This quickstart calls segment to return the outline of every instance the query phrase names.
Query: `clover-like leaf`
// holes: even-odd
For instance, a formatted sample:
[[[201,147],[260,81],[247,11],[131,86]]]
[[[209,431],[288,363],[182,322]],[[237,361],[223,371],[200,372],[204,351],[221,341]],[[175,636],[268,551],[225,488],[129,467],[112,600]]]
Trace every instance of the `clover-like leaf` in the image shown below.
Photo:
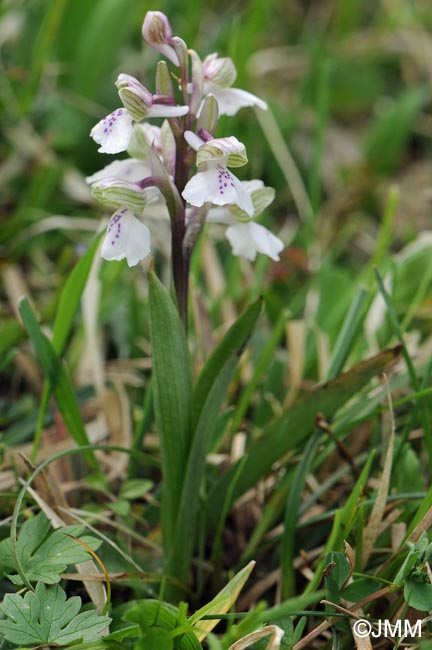
[[[65,526],[50,533],[50,524],[43,512],[23,523],[18,539],[17,546],[19,558],[26,576],[31,583],[41,581],[47,584],[54,584],[60,581],[60,574],[66,570],[67,566],[88,560],[90,556],[87,550],[73,538],[81,535],[84,530],[84,526]],[[7,538],[0,543],[0,571],[9,574],[8,576],[13,583],[19,585],[23,584],[20,576],[16,574],[17,569],[12,549],[11,539]],[[83,536],[79,538],[93,550],[99,548],[101,541],[91,536]]]
[[[108,616],[101,616],[94,610],[79,613],[81,606],[81,598],[77,596],[67,599],[65,591],[58,585],[47,586],[42,582],[38,582],[34,592],[29,591],[23,597],[17,594],[7,594],[1,606],[1,611],[6,618],[0,621],[0,634],[3,634],[6,640],[15,645],[24,646],[35,646],[52,644],[65,645],[79,641],[95,641],[100,637],[111,621]]]

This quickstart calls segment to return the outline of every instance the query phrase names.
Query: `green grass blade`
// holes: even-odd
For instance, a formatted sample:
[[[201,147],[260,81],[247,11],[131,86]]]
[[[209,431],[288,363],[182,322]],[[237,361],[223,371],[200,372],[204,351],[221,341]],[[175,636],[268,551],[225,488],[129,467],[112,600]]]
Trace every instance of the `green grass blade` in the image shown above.
[[[26,103],[26,109],[34,98],[45,66],[49,61],[64,11],[67,4],[67,0],[52,0],[46,10],[45,17],[37,38],[33,52],[31,74],[27,90]]]
[[[315,433],[315,435],[308,441],[296,470],[286,504],[281,549],[282,598],[285,599],[295,595],[295,575],[293,565],[295,554],[295,539],[296,525],[299,518],[299,509],[306,478],[312,464],[319,439],[319,434]]]
[[[147,386],[144,399],[143,412],[135,433],[133,441],[132,448],[139,451],[142,450],[145,435],[148,430],[152,420],[153,414],[153,391],[151,379]],[[137,472],[138,466],[138,460],[135,458],[131,458],[128,470],[128,478],[134,478]]]
[[[151,270],[149,277],[150,332],[152,345],[154,406],[157,426],[160,438],[163,474],[162,526],[166,556],[169,556],[176,533],[176,522],[186,466],[191,440],[191,422],[192,382],[190,358],[185,332],[177,310],[168,292]]]
[[[305,589],[305,594],[312,592],[316,589],[322,577],[322,572],[324,568],[325,558],[326,554],[332,550],[342,550],[342,546],[344,541],[348,536],[355,522],[358,511],[359,500],[363,492],[370,473],[371,466],[375,456],[375,451],[372,451],[356,483],[344,505],[340,510],[336,511],[333,526],[322,555],[322,559],[318,564],[314,576]]]
[[[67,280],[63,289],[60,297],[53,328],[52,345],[54,350],[60,358],[62,356],[71,330],[74,318],[79,306],[82,294],[84,290],[95,254],[98,248],[100,239],[103,234],[99,234],[94,240],[86,252],[75,266]],[[39,449],[51,388],[49,381],[45,379],[34,437],[31,459],[34,464]]]
[[[362,388],[375,376],[383,371],[387,365],[399,357],[400,345],[395,348],[387,350],[356,366],[325,385],[319,387],[311,394],[301,400],[285,413],[276,419],[266,428],[258,441],[252,444],[248,451],[242,472],[233,491],[233,502],[256,483],[271,470],[272,465],[281,457],[308,437],[314,431],[317,413],[321,413],[326,417],[332,417],[339,408]],[[208,517],[211,529],[217,525],[217,518],[227,489],[236,470],[235,464],[222,478],[218,480],[209,495],[208,504]]]
[[[402,347],[402,352],[413,388],[417,392],[421,390],[421,386],[413,363],[406,347],[402,329],[392,303],[391,298],[386,289],[383,281],[378,270],[375,268],[375,274],[380,292],[386,304],[389,320],[394,334],[398,339]],[[418,405],[420,419],[424,433],[425,444],[428,451],[429,467],[432,468],[432,437],[430,434],[430,425],[428,413],[420,402]]]
[[[91,267],[103,233],[100,233],[93,241],[87,250],[76,265],[69,276],[61,293],[53,327],[52,345],[59,356],[63,354],[80,301],[87,282]]]
[[[281,314],[276,324],[272,333],[263,349],[255,366],[253,375],[243,391],[240,399],[234,414],[230,429],[231,434],[235,433],[238,429],[250,405],[252,399],[261,377],[265,372],[274,358],[275,350],[284,332],[286,322],[289,316],[289,312],[284,310]]]
[[[51,385],[57,405],[67,428],[76,443],[81,446],[90,444],[81,416],[78,404],[69,378],[51,343],[42,331],[28,301],[24,298],[18,307],[25,326],[32,342],[38,359],[46,377]],[[99,470],[99,465],[92,451],[87,451],[85,456],[90,466],[95,470]]]
[[[330,380],[337,376],[342,370],[365,316],[365,306],[370,295],[368,291],[363,287],[359,287],[355,295],[343,324],[332,353],[326,379]]]
[[[234,355],[240,356],[243,348],[252,331],[253,328],[262,309],[262,298],[259,298],[252,303],[244,313],[231,327],[221,342],[213,352],[207,361],[196,382],[193,397],[193,420],[195,429],[211,389],[218,376],[227,362]]]

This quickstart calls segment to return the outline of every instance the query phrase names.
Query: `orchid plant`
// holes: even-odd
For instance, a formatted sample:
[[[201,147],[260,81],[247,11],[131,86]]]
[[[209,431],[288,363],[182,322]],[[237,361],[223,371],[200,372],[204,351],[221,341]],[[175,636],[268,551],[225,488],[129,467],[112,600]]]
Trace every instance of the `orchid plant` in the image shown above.
[[[134,77],[120,73],[116,82],[122,106],[97,123],[91,131],[91,137],[100,145],[99,152],[110,154],[128,152],[129,158],[114,161],[87,179],[96,198],[116,210],[109,221],[101,255],[107,260],[127,260],[128,266],[134,266],[149,255],[151,249],[150,230],[144,222],[147,216],[153,215],[170,220],[172,237],[172,270],[178,309],[183,322],[187,328],[188,282],[191,254],[206,222],[228,225],[226,234],[235,255],[241,255],[253,261],[258,252],[278,261],[283,242],[254,220],[274,199],[274,189],[265,186],[261,180],[240,181],[230,169],[247,164],[246,147],[233,136],[214,137],[219,115],[233,115],[243,107],[254,106],[265,111],[266,103],[251,93],[232,87],[236,77],[236,70],[232,60],[212,53],[203,60],[180,37],[174,36],[168,18],[160,11],[148,11],[142,29],[143,37],[148,44],[162,54],[177,70],[171,75],[166,62],[157,63],[154,95]],[[160,127],[147,123],[149,118],[165,118]]]

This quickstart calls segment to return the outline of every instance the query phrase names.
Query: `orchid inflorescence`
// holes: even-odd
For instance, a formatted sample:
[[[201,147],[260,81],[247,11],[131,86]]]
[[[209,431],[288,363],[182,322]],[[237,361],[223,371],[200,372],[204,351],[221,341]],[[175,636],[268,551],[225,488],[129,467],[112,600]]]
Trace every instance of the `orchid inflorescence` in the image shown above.
[[[273,201],[274,191],[259,180],[241,181],[228,169],[245,165],[247,161],[245,146],[234,137],[217,138],[213,135],[220,115],[233,115],[242,107],[253,106],[266,110],[267,104],[253,94],[232,87],[236,77],[235,67],[231,59],[211,54],[202,61],[194,50],[189,49],[181,38],[174,36],[167,17],[159,11],[148,11],[141,30],[145,41],[180,70],[173,75],[177,82],[182,104],[177,103],[175,88],[166,62],[160,60],[156,67],[155,95],[129,74],[119,74],[116,84],[123,107],[117,109],[94,126],[90,135],[100,146],[98,152],[112,154],[127,151],[130,157],[123,160],[116,160],[88,178],[94,196],[103,203],[116,209],[109,222],[102,248],[102,256],[109,261],[126,259],[129,266],[134,266],[150,253],[150,230],[136,215],[144,218],[155,213],[164,215],[171,220],[173,277],[180,312],[185,319],[190,256],[205,222],[227,224],[226,235],[235,254],[254,260],[258,253],[264,253],[276,261],[283,246],[281,240],[253,220]],[[165,118],[160,128],[142,120],[153,118]],[[194,175],[191,171],[195,165],[197,170]]]

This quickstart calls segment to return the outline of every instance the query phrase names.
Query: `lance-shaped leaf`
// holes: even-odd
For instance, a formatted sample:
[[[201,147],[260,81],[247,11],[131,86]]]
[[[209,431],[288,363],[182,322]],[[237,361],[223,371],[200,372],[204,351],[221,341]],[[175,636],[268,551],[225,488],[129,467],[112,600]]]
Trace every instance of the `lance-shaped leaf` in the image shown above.
[[[251,561],[233,577],[223,589],[211,601],[196,612],[188,619],[188,623],[193,626],[200,641],[205,638],[206,634],[212,630],[216,626],[220,619],[200,620],[205,616],[224,614],[229,611],[237,599],[242,589],[255,565],[255,561]]]
[[[35,592],[28,591],[23,597],[17,594],[7,594],[0,609],[6,618],[0,621],[0,633],[11,643],[21,646],[67,645],[77,641],[95,641],[101,636],[111,621],[109,617],[99,616],[95,610],[79,613],[81,606],[81,598],[76,596],[66,600],[66,592],[58,585],[47,587],[41,582],[36,585]]]
[[[150,331],[152,348],[154,391],[154,402],[156,421],[161,445],[163,480],[163,490],[162,517],[164,544],[168,554],[171,548],[175,533],[175,526],[186,464],[191,438],[191,412],[192,384],[190,358],[184,329],[177,310],[168,292],[153,272],[149,272]]]
[[[170,549],[167,569],[169,574],[186,579],[195,540],[196,523],[198,512],[200,487],[215,425],[228,388],[242,352],[251,334],[262,309],[262,299],[258,298],[242,315],[227,332],[206,363],[198,379],[193,392],[192,419],[193,438],[185,470],[175,529],[175,537]]]
[[[375,376],[385,370],[388,365],[400,357],[400,346],[397,346],[359,364],[347,372],[342,374],[333,380],[319,387],[309,395],[297,402],[294,406],[271,422],[264,430],[260,439],[251,445],[245,457],[242,458],[241,474],[237,474],[239,462],[231,467],[229,471],[216,482],[208,498],[208,521],[211,528],[215,528],[231,483],[236,475],[236,481],[231,493],[230,505],[271,471],[272,465],[289,451],[293,449],[315,430],[317,414],[321,413],[327,418],[332,417],[339,408],[362,388]]]

